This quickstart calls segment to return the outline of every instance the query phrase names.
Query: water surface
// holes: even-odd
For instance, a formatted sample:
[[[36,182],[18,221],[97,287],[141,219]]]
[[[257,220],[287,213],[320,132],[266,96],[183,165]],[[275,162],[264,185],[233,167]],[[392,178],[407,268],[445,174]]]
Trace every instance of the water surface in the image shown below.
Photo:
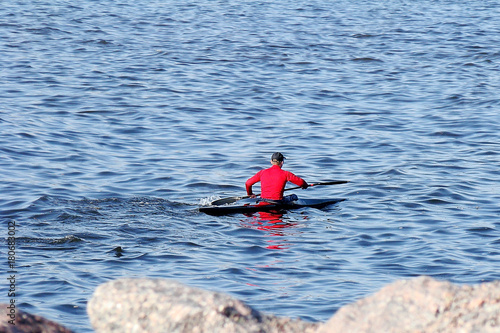
[[[53,319],[78,332],[92,332],[86,313],[86,304],[97,285],[119,277],[170,278],[196,287],[229,293],[261,311],[313,321],[327,321],[339,307],[366,296],[394,280],[424,275],[464,285],[500,279],[499,141],[500,41],[499,5],[493,1],[386,1],[382,3],[310,1],[124,1],[11,1],[0,8],[1,53],[0,116],[1,217],[6,241],[8,222],[16,221],[18,302],[21,309]],[[312,188],[294,192],[304,198],[344,197],[349,200],[322,210],[304,209],[277,216],[262,215],[213,217],[199,213],[197,207],[218,197],[244,195],[244,181],[265,166],[275,150],[288,156],[284,167],[311,182],[346,179],[350,184]]]

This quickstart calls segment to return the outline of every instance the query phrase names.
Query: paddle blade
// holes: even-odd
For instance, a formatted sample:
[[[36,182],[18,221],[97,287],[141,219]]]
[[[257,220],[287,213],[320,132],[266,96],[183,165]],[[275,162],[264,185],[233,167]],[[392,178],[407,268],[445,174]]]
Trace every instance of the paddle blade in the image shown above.
[[[216,200],[212,202],[211,201],[211,205],[217,206],[222,205],[230,204],[240,200],[247,197],[226,197],[228,198],[224,198]]]
[[[321,182],[310,184],[310,186],[327,185],[333,185],[349,183],[351,181],[337,180],[339,181],[322,182]]]

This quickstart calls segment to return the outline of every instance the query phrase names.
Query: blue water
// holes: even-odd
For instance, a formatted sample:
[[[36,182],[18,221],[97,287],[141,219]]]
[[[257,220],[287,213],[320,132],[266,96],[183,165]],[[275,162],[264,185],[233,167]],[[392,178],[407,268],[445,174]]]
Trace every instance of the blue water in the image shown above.
[[[339,307],[370,294],[394,280],[424,275],[461,284],[500,280],[500,20],[500,5],[495,1],[211,1],[16,1],[0,6],[0,145],[2,238],[7,240],[9,222],[16,221],[16,301],[21,309],[53,319],[78,332],[93,332],[86,314],[86,304],[97,285],[118,277],[145,277],[174,279],[192,286],[229,293],[261,311],[313,321],[327,321]],[[274,150],[288,157],[284,167],[309,181],[350,180],[349,184],[294,191],[303,198],[345,197],[349,200],[323,210],[303,209],[279,216],[241,215],[214,217],[199,213],[196,208],[216,198],[244,194],[244,181],[265,166]],[[8,271],[6,247],[2,247],[2,271]],[[4,287],[0,302],[10,301]]]

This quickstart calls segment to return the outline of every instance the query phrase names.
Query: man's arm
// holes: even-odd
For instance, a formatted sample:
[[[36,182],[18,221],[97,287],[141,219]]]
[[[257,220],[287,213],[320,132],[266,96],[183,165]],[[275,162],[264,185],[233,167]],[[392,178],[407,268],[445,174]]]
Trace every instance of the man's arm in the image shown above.
[[[253,195],[252,188],[252,186],[256,183],[260,181],[260,173],[261,173],[260,171],[252,177],[247,180],[245,184],[247,193],[249,196]]]
[[[303,189],[307,189],[309,185],[308,185],[306,181],[290,172],[288,172],[287,182],[288,181],[289,181],[303,188]]]

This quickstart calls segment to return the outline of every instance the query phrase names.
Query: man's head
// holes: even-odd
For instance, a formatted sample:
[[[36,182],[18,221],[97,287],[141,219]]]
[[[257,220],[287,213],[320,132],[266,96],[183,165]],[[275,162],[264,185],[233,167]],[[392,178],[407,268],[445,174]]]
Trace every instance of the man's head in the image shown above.
[[[271,163],[274,165],[279,165],[283,164],[285,158],[280,152],[276,152],[272,155],[271,159]]]

